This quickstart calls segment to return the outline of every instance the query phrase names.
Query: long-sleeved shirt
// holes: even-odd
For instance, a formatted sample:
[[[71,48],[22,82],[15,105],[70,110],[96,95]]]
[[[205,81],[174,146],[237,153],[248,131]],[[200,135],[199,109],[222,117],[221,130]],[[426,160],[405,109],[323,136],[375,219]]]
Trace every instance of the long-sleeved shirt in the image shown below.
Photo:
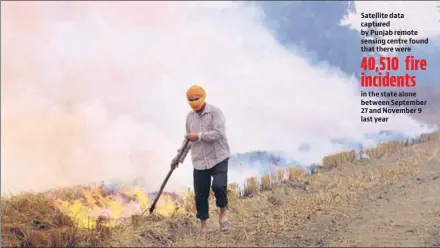
[[[192,142],[190,142],[183,153],[186,155],[191,149],[192,162],[195,169],[200,170],[210,169],[230,156],[230,149],[225,131],[226,120],[221,110],[213,105],[207,104],[201,115],[194,111],[192,111],[187,115],[186,124],[186,132],[189,133],[194,132],[198,134],[199,140]],[[185,156],[182,156],[182,159],[178,162],[182,163]]]

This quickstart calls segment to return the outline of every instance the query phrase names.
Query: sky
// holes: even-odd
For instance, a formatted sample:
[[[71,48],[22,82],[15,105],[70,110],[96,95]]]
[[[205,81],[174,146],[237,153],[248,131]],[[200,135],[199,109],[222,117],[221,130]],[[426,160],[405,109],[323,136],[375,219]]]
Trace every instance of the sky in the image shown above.
[[[291,153],[306,141],[313,145],[310,153],[293,154],[298,161],[308,163],[320,161],[322,156],[342,149],[328,141],[333,138],[345,138],[362,142],[364,133],[382,130],[397,130],[409,135],[415,135],[428,130],[406,115],[395,116],[383,124],[360,123],[360,99],[356,81],[335,68],[312,65],[300,54],[281,45],[264,24],[262,10],[257,6],[239,2],[1,2],[1,17],[1,115],[2,133],[1,138],[2,192],[39,191],[61,186],[111,180],[130,180],[137,177],[145,178],[147,188],[156,189],[168,171],[170,161],[181,144],[185,130],[185,117],[190,110],[184,95],[190,84],[202,85],[207,91],[207,102],[220,108],[226,116],[228,138],[233,153],[257,150],[280,150]],[[192,168],[189,155],[186,162],[177,169],[168,187],[170,189],[192,184]]]
[[[376,2],[370,1],[354,1],[354,7],[357,11],[350,11],[343,19],[341,23],[342,24],[359,31],[361,28],[360,23],[367,20],[361,18],[361,13],[374,13],[379,12],[387,14],[391,17],[391,13],[400,13],[404,15],[404,18],[399,18],[377,19],[383,21],[390,21],[391,25],[390,29],[395,30],[415,30],[419,32],[418,38],[423,39],[421,38],[434,37],[440,35],[440,27],[439,22],[440,16],[439,9],[440,3],[437,1],[380,1]]]
[[[386,28],[385,30],[398,30],[417,31],[419,35],[410,37],[416,39],[423,39],[430,38],[431,40],[428,45],[432,44],[440,45],[439,39],[440,35],[440,6],[440,2],[436,1],[358,1],[354,1],[354,5],[355,11],[350,11],[341,21],[341,25],[346,26],[359,32],[361,29],[365,30],[367,29],[361,27],[361,22],[371,21],[374,19],[368,19],[360,17],[362,13],[384,13],[390,16],[398,13],[403,14],[403,18],[388,18],[384,19],[378,18],[379,21],[385,22],[390,21],[390,28]],[[387,35],[386,38],[398,39],[400,35]],[[396,45],[386,45],[390,47]],[[383,30],[383,28],[379,28],[378,30]]]

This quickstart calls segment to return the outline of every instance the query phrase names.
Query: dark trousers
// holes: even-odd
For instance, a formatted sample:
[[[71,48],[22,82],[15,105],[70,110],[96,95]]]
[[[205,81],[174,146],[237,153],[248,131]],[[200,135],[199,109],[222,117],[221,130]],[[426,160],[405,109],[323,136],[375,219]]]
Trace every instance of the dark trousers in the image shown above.
[[[196,207],[197,213],[196,217],[201,220],[205,220],[209,218],[209,204],[208,200],[210,192],[211,184],[211,177],[213,178],[212,187],[216,200],[216,206],[220,208],[227,207],[228,203],[227,192],[227,181],[228,163],[228,159],[226,159],[213,167],[213,168],[205,170],[198,170],[194,169],[193,175],[194,179],[194,186]]]

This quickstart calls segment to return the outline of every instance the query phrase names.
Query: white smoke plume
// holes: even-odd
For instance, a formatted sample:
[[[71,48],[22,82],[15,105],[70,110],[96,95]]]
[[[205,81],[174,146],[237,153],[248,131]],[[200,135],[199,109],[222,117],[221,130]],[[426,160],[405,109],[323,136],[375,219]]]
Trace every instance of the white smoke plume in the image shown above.
[[[243,152],[256,149],[294,152],[304,140],[321,144],[305,155],[295,158],[300,161],[314,161],[339,148],[324,142],[331,138],[349,138],[361,140],[363,133],[384,129],[401,131],[407,134],[416,134],[424,131],[416,121],[404,115],[393,117],[386,124],[361,124],[358,84],[332,68],[310,66],[304,58],[280,45],[263,24],[261,10],[249,4],[237,2],[185,2],[1,2],[1,55],[1,138],[2,192],[12,192],[45,190],[54,187],[106,180],[131,180],[137,177],[145,178],[149,189],[156,189],[169,169],[169,162],[179,147],[183,138],[185,117],[189,110],[185,97],[186,90],[192,84],[200,84],[206,89],[208,102],[222,108],[227,118],[227,129],[232,152]],[[192,169],[189,155],[187,161],[177,169],[168,188],[192,185]]]

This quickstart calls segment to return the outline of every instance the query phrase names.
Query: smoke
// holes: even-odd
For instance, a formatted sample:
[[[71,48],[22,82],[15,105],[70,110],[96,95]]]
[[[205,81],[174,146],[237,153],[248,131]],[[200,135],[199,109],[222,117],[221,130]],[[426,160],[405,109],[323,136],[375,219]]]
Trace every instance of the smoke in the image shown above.
[[[2,192],[38,191],[60,186],[66,186],[105,180],[130,180],[141,177],[145,179],[147,188],[156,189],[168,171],[170,161],[181,144],[185,130],[185,117],[189,110],[184,94],[191,84],[200,84],[206,89],[208,102],[222,108],[227,118],[227,130],[232,152],[244,152],[252,150],[279,150],[287,152],[295,151],[304,142],[320,144],[295,159],[308,162],[318,160],[324,155],[340,148],[326,141],[332,138],[363,139],[362,133],[383,130],[397,130],[411,135],[425,131],[421,125],[406,115],[393,116],[387,124],[360,124],[360,101],[357,88],[358,83],[332,68],[311,66],[305,59],[280,45],[263,24],[261,11],[251,4],[236,2],[2,2],[1,70],[2,132],[1,138]],[[167,189],[192,184],[192,168],[189,155],[187,161],[177,169]]]

